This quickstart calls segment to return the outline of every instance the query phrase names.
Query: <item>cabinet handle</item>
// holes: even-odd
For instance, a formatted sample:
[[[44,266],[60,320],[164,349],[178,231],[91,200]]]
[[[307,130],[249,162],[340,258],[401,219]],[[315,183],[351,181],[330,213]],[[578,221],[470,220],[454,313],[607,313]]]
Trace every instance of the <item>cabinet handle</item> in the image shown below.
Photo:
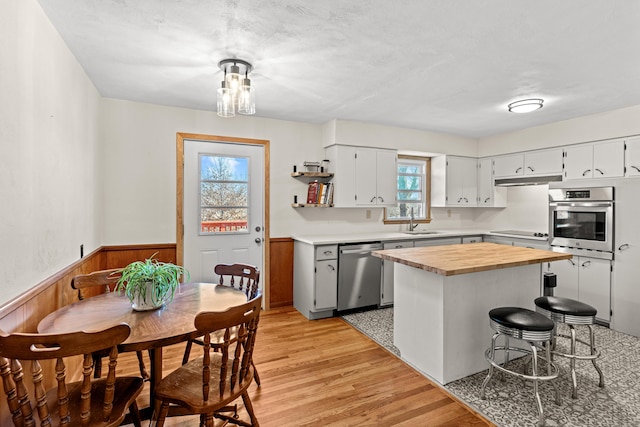
[[[401,245],[397,245],[396,244],[395,249],[403,248],[403,246]]]
[[[325,251],[322,253],[326,256],[331,255],[333,255],[333,252],[331,251]]]
[[[531,172],[535,172],[534,168],[530,167],[532,166],[527,166],[527,167]]]
[[[334,271],[335,271],[335,267],[333,265],[329,264],[328,263],[327,267],[329,270]]]
[[[376,197],[375,195],[374,198],[373,196],[370,200],[370,203],[373,203],[375,201]]]
[[[628,249],[630,248],[630,244],[624,244],[620,245],[618,249],[619,251],[623,251]]]
[[[515,172],[516,174],[523,169],[522,167],[518,167]]]
[[[467,204],[468,203],[468,199],[465,197],[464,196],[464,200]]]
[[[638,172],[640,172],[640,169],[637,167],[633,165],[629,166],[634,169]]]
[[[591,172],[591,169],[588,169],[584,171],[582,175],[582,176],[586,176],[587,174]]]
[[[594,170],[598,172],[602,175],[604,175],[604,172],[601,170],[597,168]]]
[[[463,197],[459,198],[457,202],[460,203],[462,199],[462,198]]]
[[[379,196],[378,195],[378,199],[379,199],[381,203],[384,203],[384,201],[383,197]]]
[[[584,267],[588,267],[591,263],[591,261],[586,261],[584,262],[583,262],[581,266]]]
[[[577,264],[571,259],[569,259],[568,262],[569,262],[573,265],[571,266],[574,266]]]
[[[492,198],[488,197],[484,200],[484,203],[487,203],[489,200],[490,202],[490,199]]]

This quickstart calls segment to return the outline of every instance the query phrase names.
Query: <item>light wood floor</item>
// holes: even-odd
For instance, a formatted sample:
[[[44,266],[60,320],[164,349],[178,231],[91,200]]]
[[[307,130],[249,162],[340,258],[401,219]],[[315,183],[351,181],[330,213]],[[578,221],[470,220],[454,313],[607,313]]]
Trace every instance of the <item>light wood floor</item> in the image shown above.
[[[250,393],[256,415],[262,427],[347,426],[493,426],[442,389],[431,382],[386,350],[338,318],[309,321],[294,309],[290,307],[262,312],[254,360],[261,378],[262,387],[251,386]],[[165,349],[165,373],[180,365],[184,345],[178,345]],[[118,367],[123,371],[134,375],[139,373],[135,354],[121,354]],[[198,426],[198,420],[192,417],[174,417],[165,426]],[[140,405],[148,406],[148,391],[139,400]],[[194,357],[200,354],[201,348],[196,346],[191,353]]]

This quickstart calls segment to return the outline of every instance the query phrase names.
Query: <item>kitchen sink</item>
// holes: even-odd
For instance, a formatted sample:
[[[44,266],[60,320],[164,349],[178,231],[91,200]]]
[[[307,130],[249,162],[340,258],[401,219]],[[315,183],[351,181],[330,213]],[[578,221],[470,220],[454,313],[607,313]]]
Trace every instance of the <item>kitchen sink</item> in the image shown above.
[[[413,230],[415,231],[408,231],[404,232],[404,234],[417,235],[424,235],[439,234],[442,232],[436,231],[419,231]]]

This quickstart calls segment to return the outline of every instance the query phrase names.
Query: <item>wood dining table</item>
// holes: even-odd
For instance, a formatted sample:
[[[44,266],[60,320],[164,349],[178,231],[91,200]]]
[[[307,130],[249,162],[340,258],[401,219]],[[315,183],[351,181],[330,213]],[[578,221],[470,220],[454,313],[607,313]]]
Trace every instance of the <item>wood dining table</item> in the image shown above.
[[[127,323],[131,329],[129,337],[119,345],[119,352],[143,351],[148,350],[150,358],[150,401],[153,408],[155,386],[162,377],[162,355],[163,347],[196,338],[200,335],[195,329],[194,320],[197,313],[204,311],[221,311],[248,302],[245,293],[230,287],[210,283],[193,282],[179,285],[172,301],[157,309],[148,311],[133,311],[130,300],[121,292],[112,292],[94,296],[63,307],[51,313],[40,321],[37,328],[39,333],[63,333],[82,330],[87,331],[103,329],[122,322]],[[151,408],[143,413],[145,418],[151,418]]]

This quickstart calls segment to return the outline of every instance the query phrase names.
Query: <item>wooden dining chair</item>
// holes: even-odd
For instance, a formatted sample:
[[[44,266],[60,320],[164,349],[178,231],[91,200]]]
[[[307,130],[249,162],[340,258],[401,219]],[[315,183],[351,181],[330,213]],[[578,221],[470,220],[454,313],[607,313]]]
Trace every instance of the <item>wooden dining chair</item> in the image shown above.
[[[64,334],[0,333],[0,374],[13,422],[16,427],[41,425],[54,427],[62,425],[90,427],[99,426],[103,427],[118,426],[123,421],[128,410],[135,426],[140,427],[141,422],[136,400],[145,385],[141,377],[117,377],[116,370],[118,353],[117,346],[130,335],[130,327],[123,323],[98,332],[73,332]],[[105,378],[91,380],[93,366],[92,353],[109,348],[109,371]],[[71,382],[73,375],[67,371],[65,363],[69,357],[83,355],[82,377],[80,381]],[[30,361],[30,369],[22,369],[24,361]],[[50,390],[44,388],[56,384]]]
[[[254,374],[253,354],[261,307],[262,297],[258,291],[257,296],[244,304],[230,308],[222,312],[201,312],[196,315],[194,322],[196,330],[203,334],[203,356],[190,361],[169,374],[156,385],[155,396],[161,402],[156,427],[162,427],[171,404],[178,405],[191,414],[200,414],[200,426],[212,427],[216,418],[232,424],[244,426],[259,426],[248,392]],[[241,396],[250,421],[240,420],[237,404],[231,404]],[[217,344],[219,352],[211,352],[212,341],[219,335],[224,338]]]
[[[112,292],[121,276],[121,269],[110,269],[106,270],[95,271],[87,274],[82,274],[74,276],[71,281],[71,287],[78,291],[78,296],[79,300],[83,300],[88,296],[95,295],[96,293],[107,293]],[[99,379],[102,374],[102,359],[108,356],[108,352],[98,352],[93,355],[94,365],[94,377]],[[138,350],[136,353],[138,360],[140,372],[143,379],[148,380],[149,374],[146,369],[142,352]]]
[[[219,276],[218,285],[228,286],[243,291],[247,296],[247,300],[254,299],[259,292],[259,287],[260,271],[256,266],[245,264],[235,263],[237,264],[219,264],[214,267],[214,272]],[[187,342],[183,359],[183,365],[187,363],[189,359],[193,342],[194,344],[203,345],[202,339],[198,338]],[[218,346],[223,337],[218,336],[212,339],[211,345],[215,352]],[[254,366],[254,378],[258,386],[262,385],[257,371]]]

